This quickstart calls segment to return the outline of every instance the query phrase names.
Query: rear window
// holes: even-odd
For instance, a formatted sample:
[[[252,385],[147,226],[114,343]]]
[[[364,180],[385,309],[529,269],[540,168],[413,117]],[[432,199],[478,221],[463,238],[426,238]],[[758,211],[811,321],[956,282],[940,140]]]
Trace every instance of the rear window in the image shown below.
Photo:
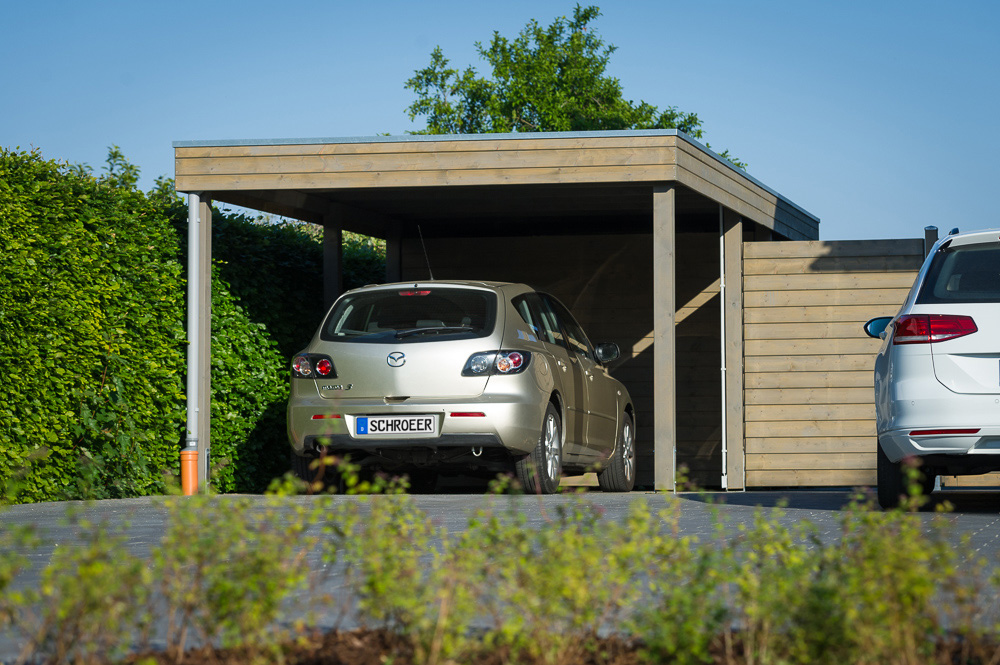
[[[442,288],[405,289],[366,291],[346,296],[338,302],[324,323],[320,337],[326,341],[396,344],[417,341],[421,342],[443,340],[468,339],[487,336],[493,332],[496,320],[497,298],[494,292],[470,289]]]
[[[916,302],[920,304],[973,303],[985,302],[992,303],[1000,303],[1000,247],[993,245],[963,245],[955,247],[946,247],[938,251],[933,258],[925,280],[918,294]]]

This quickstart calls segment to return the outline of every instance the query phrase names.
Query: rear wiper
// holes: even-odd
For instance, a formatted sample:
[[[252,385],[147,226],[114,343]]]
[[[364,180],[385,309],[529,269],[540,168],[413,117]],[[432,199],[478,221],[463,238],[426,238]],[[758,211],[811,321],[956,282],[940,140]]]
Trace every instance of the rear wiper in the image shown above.
[[[446,333],[469,332],[474,329],[470,326],[446,326],[442,327],[427,327],[398,330],[395,336],[398,339],[415,335],[428,334],[441,334]]]

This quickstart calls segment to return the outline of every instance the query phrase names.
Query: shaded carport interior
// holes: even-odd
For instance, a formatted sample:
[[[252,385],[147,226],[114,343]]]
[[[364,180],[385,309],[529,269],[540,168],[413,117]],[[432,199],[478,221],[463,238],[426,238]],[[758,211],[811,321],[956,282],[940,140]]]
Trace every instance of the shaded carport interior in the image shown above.
[[[519,281],[553,293],[570,307],[594,341],[617,341],[624,354],[610,369],[630,388],[637,409],[640,485],[671,489],[679,465],[702,486],[742,489],[742,358],[740,248],[744,240],[816,239],[818,220],[679,132],[667,131],[453,137],[392,137],[274,141],[176,142],[177,190],[201,194],[202,221],[211,216],[203,202],[209,199],[324,225],[325,285],[327,304],[340,292],[340,243],[343,230],[387,239],[387,281],[427,279],[431,269],[435,278]],[[722,281],[728,283],[725,309],[720,302]],[[200,440],[207,436],[207,422],[202,421]],[[729,452],[723,463],[723,431]]]

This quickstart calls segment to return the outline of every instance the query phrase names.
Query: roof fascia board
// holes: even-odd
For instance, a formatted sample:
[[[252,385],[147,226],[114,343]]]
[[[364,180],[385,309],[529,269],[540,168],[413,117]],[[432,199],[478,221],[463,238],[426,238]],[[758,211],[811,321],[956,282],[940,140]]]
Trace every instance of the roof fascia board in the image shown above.
[[[769,193],[818,225],[819,218],[722,157],[689,135],[676,129],[652,129],[644,130],[501,133],[430,135],[417,134],[386,136],[288,139],[199,140],[176,141],[172,144],[174,148],[265,146],[385,143],[424,143],[470,141],[493,141],[535,139],[539,140],[552,139],[646,137],[677,137],[682,139],[733,172]]]

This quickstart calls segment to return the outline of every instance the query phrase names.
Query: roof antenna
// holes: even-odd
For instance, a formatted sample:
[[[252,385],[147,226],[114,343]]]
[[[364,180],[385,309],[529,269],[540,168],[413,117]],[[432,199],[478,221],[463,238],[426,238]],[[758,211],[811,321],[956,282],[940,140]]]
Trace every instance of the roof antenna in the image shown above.
[[[420,225],[417,225],[418,233],[420,238],[423,251],[427,265],[430,280],[433,281],[434,279],[429,260],[429,258],[424,241]]]

